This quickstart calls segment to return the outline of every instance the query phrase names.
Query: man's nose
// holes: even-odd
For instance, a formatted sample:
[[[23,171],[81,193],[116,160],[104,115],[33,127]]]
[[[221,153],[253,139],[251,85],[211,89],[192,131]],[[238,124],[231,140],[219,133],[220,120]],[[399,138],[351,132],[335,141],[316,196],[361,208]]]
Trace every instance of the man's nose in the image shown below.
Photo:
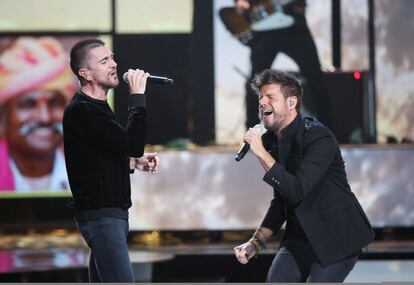
[[[263,97],[259,99],[259,106],[261,106],[265,104],[266,102],[266,101],[265,97]]]
[[[113,59],[111,59],[110,66],[111,64],[111,68],[113,68],[117,67],[117,64],[115,60]]]
[[[36,116],[39,122],[49,122],[51,117],[50,111],[47,105],[47,104],[42,103],[40,104],[39,104],[36,110]]]

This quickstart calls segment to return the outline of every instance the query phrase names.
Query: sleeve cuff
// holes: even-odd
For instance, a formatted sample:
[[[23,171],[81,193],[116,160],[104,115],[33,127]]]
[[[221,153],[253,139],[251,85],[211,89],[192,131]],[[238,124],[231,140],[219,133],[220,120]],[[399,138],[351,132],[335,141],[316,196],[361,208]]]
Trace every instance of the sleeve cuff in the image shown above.
[[[129,107],[146,107],[146,96],[143,94],[130,94],[129,97]]]
[[[280,177],[282,177],[282,174],[284,170],[282,166],[279,165],[281,164],[275,163],[269,171],[264,175],[263,180],[267,183],[274,188],[276,187],[280,187],[281,181],[280,182]]]

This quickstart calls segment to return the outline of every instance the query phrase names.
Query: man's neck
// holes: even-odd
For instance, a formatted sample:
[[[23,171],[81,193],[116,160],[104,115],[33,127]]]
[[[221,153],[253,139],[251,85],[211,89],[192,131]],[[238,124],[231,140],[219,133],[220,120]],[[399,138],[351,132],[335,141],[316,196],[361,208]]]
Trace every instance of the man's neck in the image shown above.
[[[21,174],[25,176],[35,177],[39,177],[47,175],[52,172],[55,158],[55,151],[52,152],[43,156],[29,156],[26,154],[21,154],[16,151],[10,150],[10,155]]]
[[[295,119],[297,115],[297,112],[293,112],[295,113],[290,113],[290,114],[286,119],[285,121],[279,129],[275,132],[277,136],[278,139],[281,139],[282,137],[283,130],[287,128]]]
[[[101,87],[98,87],[94,85],[85,85],[81,87],[81,91],[86,95],[97,100],[107,101],[107,94],[108,90]]]

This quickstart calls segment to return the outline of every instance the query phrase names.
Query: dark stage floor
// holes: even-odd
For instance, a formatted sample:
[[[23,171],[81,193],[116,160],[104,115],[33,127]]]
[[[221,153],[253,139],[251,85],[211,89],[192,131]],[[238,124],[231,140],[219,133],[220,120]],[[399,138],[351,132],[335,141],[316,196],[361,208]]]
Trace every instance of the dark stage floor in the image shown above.
[[[264,280],[267,269],[271,262],[278,245],[277,241],[271,243],[269,247],[247,265],[238,264],[233,255],[233,247],[241,242],[235,240],[229,241],[213,241],[203,238],[185,242],[180,238],[170,238],[168,244],[158,239],[154,239],[154,232],[145,234],[133,235],[130,244],[130,256],[133,263],[137,281],[174,282],[260,282]],[[88,250],[77,232],[61,230],[48,233],[4,234],[0,235],[0,281],[5,282],[72,282],[87,281]],[[374,242],[363,252],[359,261],[346,281],[355,282],[414,281],[414,240],[384,240]],[[235,239],[235,232],[230,234]],[[146,239],[146,244],[141,243]]]

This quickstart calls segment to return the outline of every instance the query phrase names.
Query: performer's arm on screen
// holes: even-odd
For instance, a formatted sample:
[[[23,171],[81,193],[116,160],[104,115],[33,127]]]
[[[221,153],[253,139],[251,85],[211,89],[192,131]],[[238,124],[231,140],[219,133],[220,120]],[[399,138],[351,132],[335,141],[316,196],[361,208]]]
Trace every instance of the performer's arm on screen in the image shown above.
[[[247,10],[250,8],[250,4],[248,0],[236,0],[235,3],[236,1],[236,6],[241,8]]]

